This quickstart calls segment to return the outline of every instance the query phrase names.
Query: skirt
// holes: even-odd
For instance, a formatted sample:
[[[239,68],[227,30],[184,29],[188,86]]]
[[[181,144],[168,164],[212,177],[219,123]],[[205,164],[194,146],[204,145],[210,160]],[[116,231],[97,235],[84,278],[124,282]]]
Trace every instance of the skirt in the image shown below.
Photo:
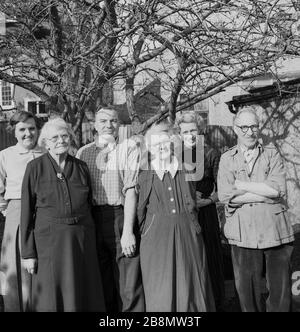
[[[215,311],[214,299],[207,266],[205,248],[202,235],[197,233],[188,213],[182,213],[169,215],[148,213],[142,237],[140,251],[142,276],[144,288],[146,307],[146,312],[200,312]]]
[[[4,305],[4,310],[7,312],[13,312],[28,311],[30,306],[29,304],[31,281],[31,275],[23,268],[20,256],[20,240],[19,229],[21,209],[21,200],[10,200],[7,209],[4,232],[1,249],[0,272],[0,293],[3,297]]]

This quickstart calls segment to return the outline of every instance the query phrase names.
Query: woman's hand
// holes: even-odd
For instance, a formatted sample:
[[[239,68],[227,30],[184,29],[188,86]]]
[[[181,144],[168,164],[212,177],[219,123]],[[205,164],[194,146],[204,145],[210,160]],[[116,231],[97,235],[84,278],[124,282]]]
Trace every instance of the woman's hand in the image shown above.
[[[0,213],[2,213],[3,217],[6,217],[7,210],[5,209],[1,210],[0,209]]]
[[[212,199],[206,198],[202,198],[202,193],[197,191],[196,192],[196,204],[198,208],[200,208],[208,205],[213,203]]]
[[[36,273],[37,266],[37,262],[38,262],[36,258],[27,258],[29,259],[24,259],[23,261],[23,265],[25,269],[26,269],[29,274],[33,274]]]

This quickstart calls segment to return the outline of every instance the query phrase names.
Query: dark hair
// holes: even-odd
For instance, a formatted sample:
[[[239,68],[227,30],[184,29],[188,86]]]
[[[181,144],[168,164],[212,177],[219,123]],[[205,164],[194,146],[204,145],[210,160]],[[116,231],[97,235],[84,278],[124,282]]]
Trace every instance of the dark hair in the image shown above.
[[[38,118],[33,114],[29,112],[23,111],[19,111],[15,113],[14,113],[12,117],[10,118],[9,123],[7,127],[7,130],[10,132],[14,132],[16,125],[20,122],[25,122],[29,119],[34,119],[35,123],[37,128],[40,129],[40,124]]]

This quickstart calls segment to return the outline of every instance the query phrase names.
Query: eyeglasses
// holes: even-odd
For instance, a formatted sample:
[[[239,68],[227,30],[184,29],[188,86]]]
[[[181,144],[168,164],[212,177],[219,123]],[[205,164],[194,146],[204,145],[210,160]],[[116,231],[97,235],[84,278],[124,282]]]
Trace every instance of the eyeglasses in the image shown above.
[[[63,141],[67,141],[70,137],[69,135],[65,134],[61,135],[56,135],[51,138],[49,138],[47,139],[54,143],[56,143],[60,137]]]
[[[236,126],[241,129],[241,131],[245,134],[247,133],[250,128],[253,133],[257,133],[259,129],[259,126],[258,125],[254,125],[248,126],[245,125],[241,126]]]

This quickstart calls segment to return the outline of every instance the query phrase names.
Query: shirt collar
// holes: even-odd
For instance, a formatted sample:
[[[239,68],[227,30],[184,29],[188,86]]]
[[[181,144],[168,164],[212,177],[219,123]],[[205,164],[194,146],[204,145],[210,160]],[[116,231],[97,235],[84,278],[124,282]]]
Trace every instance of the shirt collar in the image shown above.
[[[19,154],[36,153],[43,153],[45,152],[44,149],[37,145],[32,149],[28,150],[29,149],[26,149],[18,143],[15,146],[16,149]]]
[[[178,159],[174,156],[172,161],[166,168],[162,168],[160,164],[160,160],[159,159],[155,159],[151,161],[152,169],[154,169],[160,180],[163,180],[164,174],[168,172],[169,172],[172,177],[173,178],[174,178],[179,168],[179,164]]]
[[[108,147],[109,152],[110,152],[116,148],[119,142],[119,137],[117,137],[114,143],[110,143],[105,147]],[[104,148],[99,146],[99,141],[98,139],[99,135],[97,134],[96,133],[95,140],[95,147],[99,149],[103,149]]]
[[[256,151],[257,147],[257,145],[254,146],[256,147],[249,149],[244,148],[246,147],[240,146],[241,152],[245,155],[247,153],[252,154]]]
[[[240,149],[243,154],[244,154],[248,151],[249,151],[253,153],[259,149],[261,150],[262,148],[262,144],[259,142],[257,142],[255,146],[253,147],[255,148],[249,149],[247,150],[245,147],[239,146]]]
[[[233,156],[239,152],[240,151],[244,154],[245,151],[247,151],[240,146],[241,145],[237,145],[232,148],[231,149],[231,155]],[[263,145],[262,143],[258,141],[255,148],[253,150],[259,149],[262,153],[263,149]]]

